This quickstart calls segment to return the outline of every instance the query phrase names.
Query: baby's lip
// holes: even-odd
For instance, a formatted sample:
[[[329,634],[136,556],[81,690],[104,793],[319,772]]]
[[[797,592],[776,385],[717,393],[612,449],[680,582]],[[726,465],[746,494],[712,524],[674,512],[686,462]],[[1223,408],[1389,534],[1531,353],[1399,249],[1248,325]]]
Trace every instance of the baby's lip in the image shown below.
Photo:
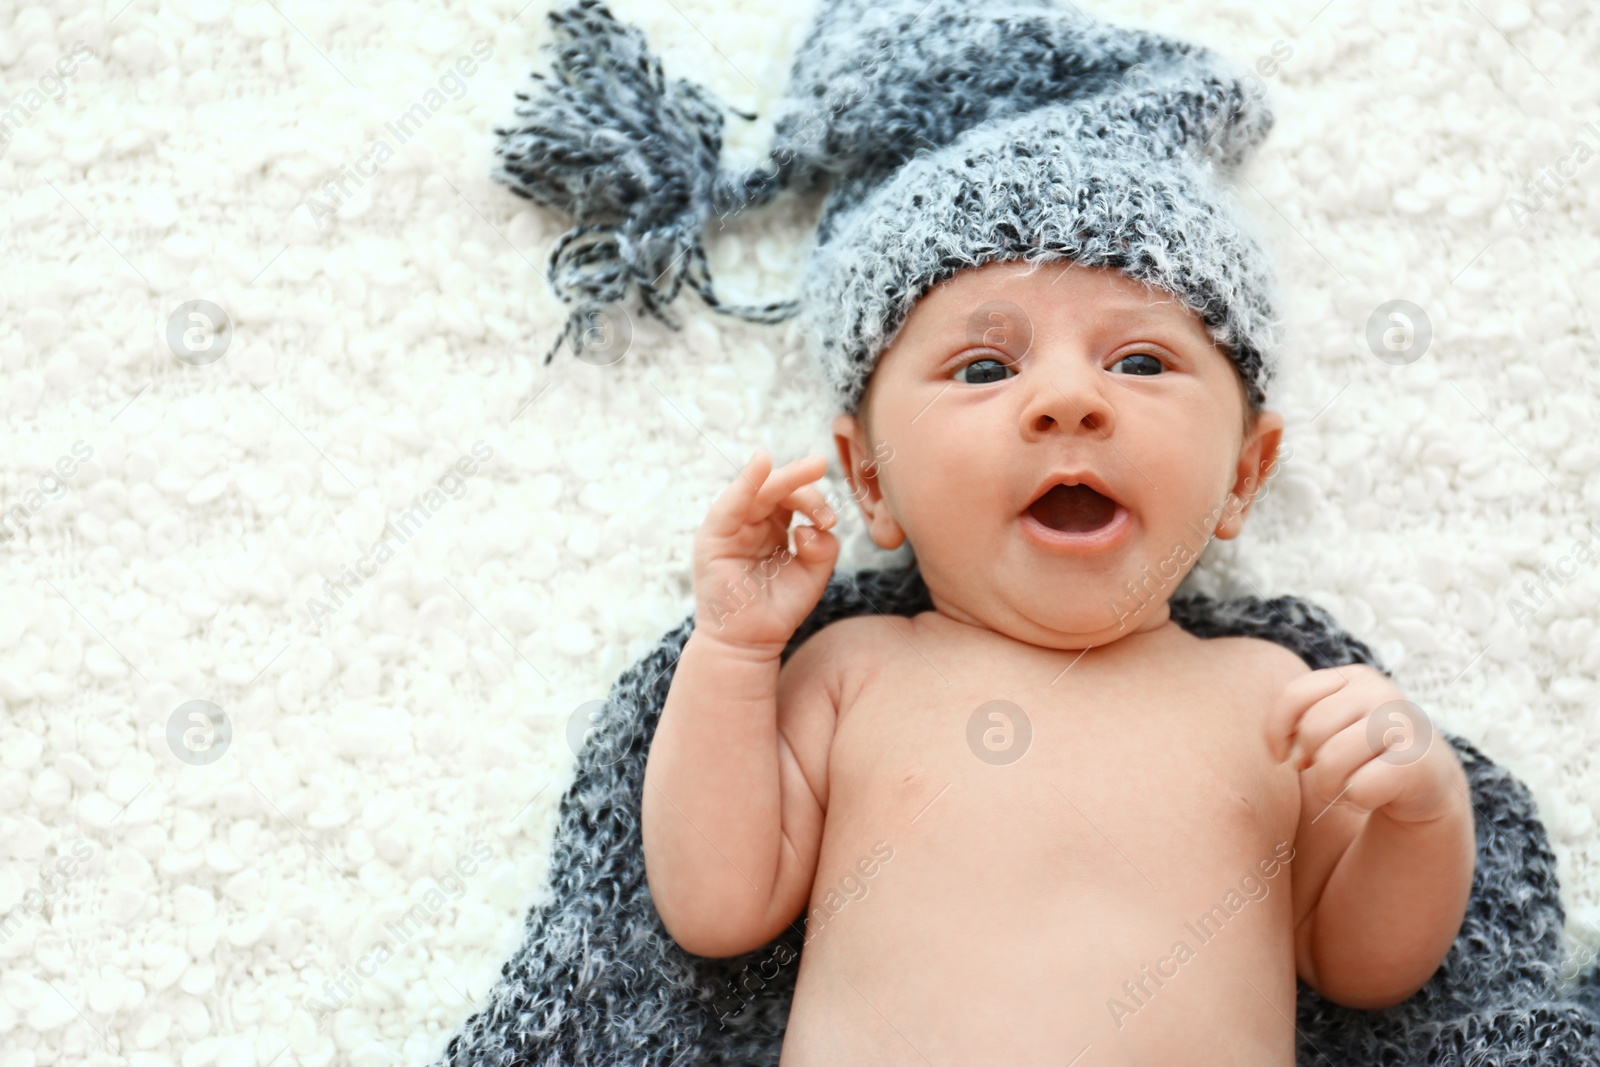
[[[1019,521],[1025,539],[1048,552],[1076,555],[1114,551],[1124,544],[1131,535],[1133,520],[1128,510],[1120,505],[1115,505],[1115,510],[1108,521],[1092,529],[1076,530],[1065,530],[1046,525],[1030,512],[1024,512]]]
[[[1114,491],[1107,482],[1091,471],[1081,470],[1061,470],[1048,475],[1035,488],[1020,511],[1025,514],[1048,492],[1056,485],[1084,485],[1109,499],[1126,510],[1127,505],[1122,499],[1118,491]]]

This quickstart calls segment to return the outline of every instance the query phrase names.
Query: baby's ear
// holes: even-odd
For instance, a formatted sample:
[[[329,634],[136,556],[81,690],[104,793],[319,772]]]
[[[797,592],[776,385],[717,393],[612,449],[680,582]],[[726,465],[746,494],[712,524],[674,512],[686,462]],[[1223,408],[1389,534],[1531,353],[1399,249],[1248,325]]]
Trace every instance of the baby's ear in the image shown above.
[[[840,413],[833,420],[833,433],[842,468],[846,476],[848,490],[866,513],[869,502],[882,498],[877,481],[877,468],[871,463],[872,455],[867,446],[866,433],[858,418],[848,413]]]
[[[1275,474],[1284,421],[1278,412],[1264,410],[1258,416],[1242,447],[1235,471],[1235,481],[1225,502],[1223,515],[1214,536],[1224,540],[1236,537],[1243,527],[1244,519],[1256,499],[1261,496],[1266,482]]]
[[[847,478],[847,488],[863,513],[869,535],[877,546],[886,550],[894,550],[904,541],[904,534],[888,509],[879,482],[879,469],[885,457],[869,447],[867,435],[858,418],[846,412],[835,416],[833,424],[834,438],[842,466]]]

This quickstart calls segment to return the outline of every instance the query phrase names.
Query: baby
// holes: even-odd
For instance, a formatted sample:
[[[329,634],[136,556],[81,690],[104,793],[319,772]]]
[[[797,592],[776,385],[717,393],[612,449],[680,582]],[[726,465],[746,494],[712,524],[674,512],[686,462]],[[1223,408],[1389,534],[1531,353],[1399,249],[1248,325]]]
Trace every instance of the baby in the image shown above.
[[[818,453],[776,468],[760,449],[713,504],[694,541],[696,615],[648,754],[641,819],[649,891],[665,928],[688,953],[726,958],[759,949],[804,916],[806,939],[782,1052],[782,1067],[896,1064],[1295,1064],[1296,978],[1339,1004],[1374,1010],[1406,1000],[1433,975],[1461,927],[1475,864],[1474,827],[1465,774],[1454,753],[1386,676],[1361,665],[1314,670],[1277,643],[1242,637],[1198,639],[1172,621],[1167,601],[1209,537],[1234,538],[1275,465],[1284,419],[1253,404],[1235,361],[1175,297],[1107,267],[1011,261],[960,269],[925,292],[873,369],[858,413],[835,418],[837,452],[873,542],[889,550],[909,540],[934,608],[912,617],[866,614],[824,626],[783,660],[785,646],[819,600],[837,559],[836,516],[817,487],[826,459]]]

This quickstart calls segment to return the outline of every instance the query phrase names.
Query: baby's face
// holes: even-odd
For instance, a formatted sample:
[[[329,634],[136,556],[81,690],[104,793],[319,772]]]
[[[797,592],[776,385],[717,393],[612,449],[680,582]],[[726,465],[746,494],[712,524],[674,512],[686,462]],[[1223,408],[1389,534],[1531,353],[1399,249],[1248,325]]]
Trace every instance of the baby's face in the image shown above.
[[[1174,297],[1111,270],[1061,262],[1039,265],[999,261],[960,272],[923,296],[874,371],[861,419],[838,415],[834,435],[876,545],[890,550],[909,538],[935,606],[947,616],[1045,647],[1080,649],[1167,624],[1167,601],[1211,537],[1232,538],[1275,460],[1282,417],[1264,411],[1247,434],[1243,387],[1227,353],[1212,342],[1200,320]],[[1090,483],[1094,489],[1046,489],[1070,480]]]

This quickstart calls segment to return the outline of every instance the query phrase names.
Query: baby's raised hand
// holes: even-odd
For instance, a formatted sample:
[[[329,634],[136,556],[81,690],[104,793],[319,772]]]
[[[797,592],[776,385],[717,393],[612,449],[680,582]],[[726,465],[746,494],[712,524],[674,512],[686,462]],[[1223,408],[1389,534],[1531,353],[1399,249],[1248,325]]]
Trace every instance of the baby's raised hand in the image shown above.
[[[837,520],[812,482],[819,480],[826,468],[825,456],[818,452],[773,471],[765,449],[757,449],[747,466],[717,498],[694,538],[695,630],[727,645],[778,655],[819,600],[833,571],[839,548],[837,537],[828,530]],[[790,521],[796,510],[810,515],[816,526],[796,526],[792,549],[789,540]]]
[[[1400,822],[1425,822],[1450,812],[1460,766],[1451,744],[1437,735],[1423,709],[1408,701],[1392,680],[1368,665],[1357,664],[1308,672],[1286,684],[1266,722],[1268,749],[1279,763],[1293,755],[1297,770],[1311,769],[1301,776],[1304,803],[1316,805],[1311,814],[1316,817],[1336,800],[1365,811],[1383,809],[1386,815]]]

